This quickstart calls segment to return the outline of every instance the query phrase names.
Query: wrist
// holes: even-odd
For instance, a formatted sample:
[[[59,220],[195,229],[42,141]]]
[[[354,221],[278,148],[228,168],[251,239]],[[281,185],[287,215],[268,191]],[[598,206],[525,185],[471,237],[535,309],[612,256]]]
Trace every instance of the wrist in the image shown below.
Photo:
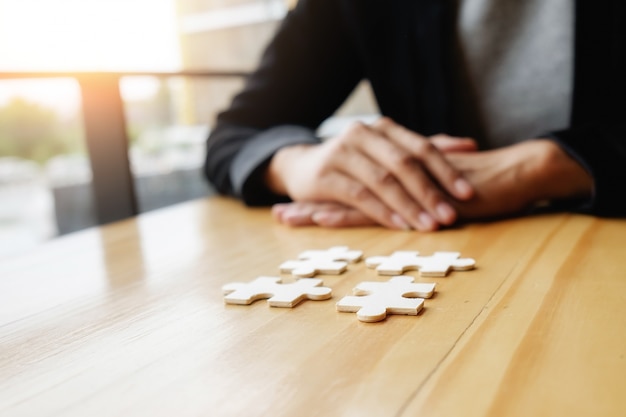
[[[593,188],[593,180],[590,174],[577,162],[573,159],[559,146],[550,139],[537,139],[527,142],[533,149],[534,155],[533,159],[534,163],[530,164],[532,182],[534,186],[537,202],[554,200],[591,197]]]
[[[278,151],[272,156],[265,172],[264,181],[265,184],[269,190],[278,195],[286,195],[286,187],[282,178],[281,172],[282,172],[283,159],[281,156],[285,149],[283,148]]]
[[[286,181],[287,175],[289,175],[290,167],[297,155],[310,145],[296,145],[292,146],[289,146],[279,149],[272,157],[265,172],[264,181],[269,190],[278,195],[288,195],[288,189]]]

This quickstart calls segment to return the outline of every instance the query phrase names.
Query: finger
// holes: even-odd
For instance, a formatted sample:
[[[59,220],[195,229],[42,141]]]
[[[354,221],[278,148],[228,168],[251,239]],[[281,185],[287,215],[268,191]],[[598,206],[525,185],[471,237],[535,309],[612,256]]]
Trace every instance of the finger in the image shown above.
[[[283,224],[291,226],[303,226],[318,225],[326,227],[349,227],[363,225],[376,225],[377,223],[353,208],[342,204],[329,202],[319,202],[300,201],[289,203],[277,204],[272,207],[272,213],[276,220]]]
[[[451,224],[456,220],[456,212],[448,202],[446,197],[439,185],[435,183],[421,162],[402,146],[379,135],[371,134],[367,139],[358,142],[362,152],[378,166],[388,171],[398,181],[413,203],[405,207],[413,207],[418,203],[422,210],[417,215],[418,220],[423,226],[417,230],[435,230],[434,223]],[[404,208],[397,211],[409,220],[416,216],[408,217]],[[428,142],[424,138],[421,142]]]
[[[392,172],[380,164],[374,161],[357,149],[350,152],[343,152],[339,159],[340,161],[335,168],[358,182],[362,183],[388,207],[400,216],[400,220],[395,218],[394,223],[402,228],[409,226],[418,230],[435,230],[437,222],[432,218],[422,206],[419,201],[414,199],[405,189]],[[367,135],[377,136],[374,132],[365,132],[361,134],[361,141],[377,140],[381,141],[388,147],[388,141],[380,138],[363,137]]]
[[[297,202],[293,203],[277,204],[272,207],[272,214],[275,219],[281,223],[292,226],[302,226],[314,224],[312,218],[313,211],[306,205]]]
[[[293,203],[279,203],[281,204],[276,204],[272,206],[271,212],[274,219],[278,221],[281,221],[281,219],[286,210],[288,210]]]
[[[439,150],[429,141],[424,137],[397,124],[388,118],[382,118],[374,124],[374,127],[395,143],[400,146],[412,156],[420,161],[426,168],[429,174],[452,196],[461,200],[467,200],[473,195],[473,189],[469,182],[463,178],[462,174],[451,166]]]
[[[277,204],[272,207],[272,212],[280,222],[280,217],[284,214],[299,212],[303,214],[310,215],[310,219],[316,224],[326,227],[339,227],[368,226],[378,225],[376,222],[354,208],[339,203],[329,202],[318,202],[301,201],[289,203]]]
[[[450,152],[472,152],[478,150],[478,146],[475,140],[471,138],[463,137],[465,138],[458,137],[454,137],[447,135],[443,134],[439,134],[430,137],[429,139],[434,146],[441,152],[447,153]]]
[[[318,225],[324,227],[344,227],[367,226],[377,225],[378,223],[352,207],[336,203],[326,203],[301,201],[281,204],[277,204],[272,207],[272,213],[277,221],[283,224],[296,227],[303,226]]]
[[[343,208],[339,208],[324,210],[319,210],[314,213],[312,219],[315,223],[321,226],[334,228],[347,227],[372,226],[376,225],[376,222],[357,210],[349,207],[345,207]]]
[[[385,204],[364,184],[338,171],[336,171],[324,178],[321,186],[329,192],[322,200],[337,201],[354,208],[378,223],[388,228],[405,230],[411,227],[403,218],[392,210]],[[434,230],[437,225],[432,229],[425,229],[421,224],[419,230]]]

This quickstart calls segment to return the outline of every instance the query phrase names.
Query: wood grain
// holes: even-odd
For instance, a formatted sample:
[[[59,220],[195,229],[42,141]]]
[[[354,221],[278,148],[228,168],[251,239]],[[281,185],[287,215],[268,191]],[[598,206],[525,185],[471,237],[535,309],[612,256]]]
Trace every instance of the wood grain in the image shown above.
[[[61,238],[24,257],[0,263],[0,416],[109,416],[113,415],[202,416],[523,416],[622,416],[626,407],[626,221],[565,214],[546,215],[465,226],[429,234],[390,231],[379,228],[332,229],[284,227],[273,222],[267,209],[247,209],[228,199],[215,198],[177,206]],[[395,250],[418,250],[425,255],[437,250],[455,250],[478,261],[475,271],[453,272],[446,278],[421,278],[413,270],[417,282],[437,282],[437,292],[417,317],[391,316],[383,323],[360,323],[352,313],[336,313],[334,304],[360,281],[378,279],[363,263],[351,264],[341,276],[320,276],[333,291],[333,300],[304,302],[293,309],[269,308],[263,300],[248,306],[224,305],[220,288],[227,282],[249,281],[261,275],[279,276],[278,265],[307,249],[321,249],[344,244],[364,251],[365,256],[389,254]]]

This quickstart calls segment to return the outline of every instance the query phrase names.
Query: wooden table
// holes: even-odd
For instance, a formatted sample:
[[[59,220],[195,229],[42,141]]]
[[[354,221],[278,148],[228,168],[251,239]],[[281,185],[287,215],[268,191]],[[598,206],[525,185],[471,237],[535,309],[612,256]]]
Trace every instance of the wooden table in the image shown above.
[[[561,214],[471,225],[435,233],[397,232],[374,228],[338,230],[285,227],[274,223],[266,209],[243,209],[237,202],[218,198],[181,205],[58,239],[26,257],[3,262],[0,268],[0,416],[512,416],[626,416],[626,221]],[[477,260],[477,269],[419,281],[437,283],[437,292],[419,316],[391,316],[384,322],[369,324],[357,321],[355,314],[335,312],[335,302],[362,280],[382,279],[362,264],[351,265],[344,275],[322,277],[335,296],[329,301],[306,301],[292,309],[269,308],[264,300],[249,306],[224,305],[220,286],[232,281],[249,281],[260,275],[277,275],[277,265],[304,250],[342,244],[364,251],[366,256],[386,254],[399,249],[422,251],[456,250]]]

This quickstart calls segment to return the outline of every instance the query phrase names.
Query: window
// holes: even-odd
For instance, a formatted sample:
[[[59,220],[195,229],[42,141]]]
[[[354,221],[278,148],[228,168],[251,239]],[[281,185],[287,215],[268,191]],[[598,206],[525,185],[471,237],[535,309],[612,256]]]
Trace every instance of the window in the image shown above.
[[[201,176],[205,142],[217,113],[226,107],[243,82],[243,73],[253,70],[263,49],[294,0],[0,0],[0,172],[0,258],[26,250],[52,237],[76,231],[103,221],[99,211],[97,170],[90,165],[89,138],[89,113],[81,99],[88,87],[85,74],[95,72],[108,76],[113,82],[107,87],[123,104],[124,137],[128,139],[128,159],[131,165],[138,209],[142,212],[186,200],[210,195],[212,191]],[[321,131],[331,134],[352,118],[373,113],[375,106],[365,84]],[[230,76],[203,76],[196,73],[216,70]],[[194,71],[190,76],[182,76],[181,71]]]

